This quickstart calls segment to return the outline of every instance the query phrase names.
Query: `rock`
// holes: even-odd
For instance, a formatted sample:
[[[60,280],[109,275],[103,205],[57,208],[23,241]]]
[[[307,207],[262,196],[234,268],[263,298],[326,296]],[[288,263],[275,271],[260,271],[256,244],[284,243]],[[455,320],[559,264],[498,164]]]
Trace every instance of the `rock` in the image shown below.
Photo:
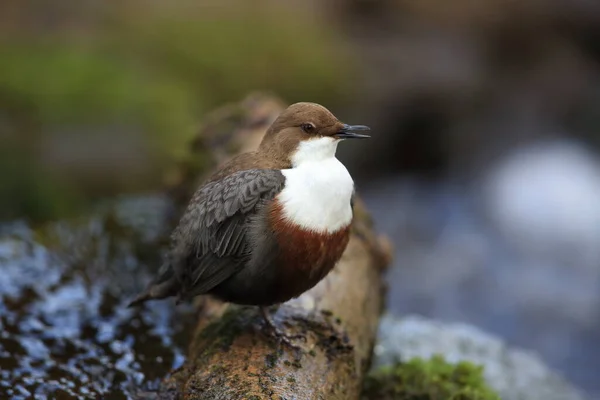
[[[583,400],[587,397],[546,366],[538,356],[525,350],[511,348],[498,338],[467,324],[451,323],[444,323],[417,316],[398,318],[388,314],[381,320],[373,364],[374,368],[401,360],[406,360],[416,357],[429,358],[436,354],[442,354],[449,362],[468,361],[484,366],[484,374],[488,384],[500,394],[503,400]]]

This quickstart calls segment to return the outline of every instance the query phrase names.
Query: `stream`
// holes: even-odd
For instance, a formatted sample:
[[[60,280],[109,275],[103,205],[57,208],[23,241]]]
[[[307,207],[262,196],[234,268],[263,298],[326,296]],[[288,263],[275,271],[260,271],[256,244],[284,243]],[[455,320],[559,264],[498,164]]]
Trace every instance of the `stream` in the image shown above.
[[[171,206],[164,197],[125,198],[103,206],[94,217],[71,222],[51,223],[40,228],[33,228],[20,221],[0,226],[0,398],[23,399],[92,399],[99,398],[124,399],[131,398],[140,390],[152,390],[169,370],[182,364],[189,331],[195,320],[191,307],[182,305],[175,308],[171,301],[156,302],[138,309],[126,309],[127,303],[150,279],[161,254],[168,227],[166,221]]]

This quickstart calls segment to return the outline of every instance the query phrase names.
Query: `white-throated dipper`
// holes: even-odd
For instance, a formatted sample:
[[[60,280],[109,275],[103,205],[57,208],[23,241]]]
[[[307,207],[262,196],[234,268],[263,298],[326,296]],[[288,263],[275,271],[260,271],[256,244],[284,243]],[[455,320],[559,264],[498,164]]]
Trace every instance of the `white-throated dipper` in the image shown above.
[[[241,154],[222,166],[196,191],[173,234],[168,258],[153,283],[129,305],[134,305],[148,300],[176,296],[181,300],[206,293],[229,303],[259,306],[266,323],[279,336],[286,339],[270,319],[266,307],[285,302],[300,295],[313,287],[329,273],[341,257],[349,241],[353,210],[354,183],[347,169],[335,156],[338,143],[344,139],[367,138],[368,127],[361,125],[348,125],[341,122],[328,110],[318,103],[295,103],[284,110],[268,129],[257,151]]]

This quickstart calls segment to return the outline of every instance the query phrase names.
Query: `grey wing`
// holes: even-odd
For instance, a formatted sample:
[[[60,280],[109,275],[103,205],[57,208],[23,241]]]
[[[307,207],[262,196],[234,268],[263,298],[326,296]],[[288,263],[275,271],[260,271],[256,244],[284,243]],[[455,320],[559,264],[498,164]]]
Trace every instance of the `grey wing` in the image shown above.
[[[207,292],[237,272],[243,265],[249,254],[246,239],[249,218],[265,201],[274,198],[283,188],[285,178],[279,170],[247,170],[235,173],[220,180],[208,184],[199,189],[194,196],[172,237],[171,266],[182,287],[182,296],[188,297]]]

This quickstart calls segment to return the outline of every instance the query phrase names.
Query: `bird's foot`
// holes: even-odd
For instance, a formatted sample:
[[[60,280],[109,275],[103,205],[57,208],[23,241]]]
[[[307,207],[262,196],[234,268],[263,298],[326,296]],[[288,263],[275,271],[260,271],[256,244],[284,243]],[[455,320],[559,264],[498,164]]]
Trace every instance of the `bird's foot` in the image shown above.
[[[293,342],[294,339],[305,339],[304,335],[289,335],[284,332],[280,330],[272,330],[272,334],[282,343],[283,343],[298,353],[302,353],[303,349],[301,346]]]
[[[301,339],[306,342],[306,337],[301,334],[291,335],[281,330],[277,327],[269,314],[267,309],[263,307],[260,307],[260,310],[267,327],[272,335],[276,337],[280,342],[284,343],[291,348],[299,352],[300,352],[304,349],[297,344],[292,341],[295,339]]]

